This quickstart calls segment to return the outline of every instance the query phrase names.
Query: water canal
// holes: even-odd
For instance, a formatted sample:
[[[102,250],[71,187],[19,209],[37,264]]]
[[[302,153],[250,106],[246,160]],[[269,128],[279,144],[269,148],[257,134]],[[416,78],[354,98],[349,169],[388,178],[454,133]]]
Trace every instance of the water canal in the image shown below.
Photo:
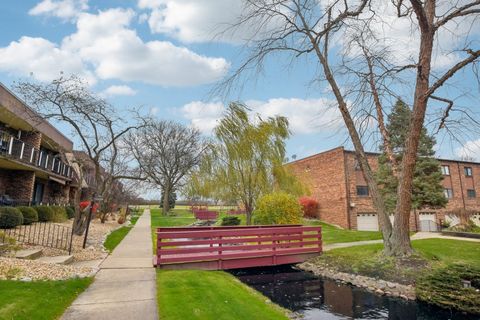
[[[308,272],[300,271],[288,266],[256,268],[231,270],[231,273],[244,283],[255,289],[271,299],[275,303],[285,308],[302,315],[304,320],[363,319],[415,320],[445,320],[449,319],[478,320],[479,316],[470,316],[459,313],[455,313],[419,302],[411,301],[406,301],[402,299],[377,295],[363,289],[338,283],[332,280],[319,278]]]

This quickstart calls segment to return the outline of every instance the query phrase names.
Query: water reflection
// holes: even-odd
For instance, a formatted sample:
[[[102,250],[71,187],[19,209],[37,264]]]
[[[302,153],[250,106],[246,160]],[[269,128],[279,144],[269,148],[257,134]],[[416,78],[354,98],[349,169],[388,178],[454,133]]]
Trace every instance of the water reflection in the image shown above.
[[[317,278],[313,274],[296,270],[288,266],[280,267],[240,269],[230,271],[243,282],[261,292],[274,302],[288,309],[302,314],[305,319],[379,319],[402,320],[439,320],[456,319],[467,320],[480,319],[479,317],[469,316],[457,313],[453,313],[421,303],[395,298],[380,296],[358,288],[340,284],[330,280]]]

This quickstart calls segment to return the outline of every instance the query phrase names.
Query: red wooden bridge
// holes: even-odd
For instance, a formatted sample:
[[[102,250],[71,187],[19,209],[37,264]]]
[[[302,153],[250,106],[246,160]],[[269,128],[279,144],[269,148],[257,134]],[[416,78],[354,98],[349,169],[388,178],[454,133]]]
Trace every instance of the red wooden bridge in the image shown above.
[[[163,227],[157,229],[157,253],[154,259],[155,267],[169,269],[194,269],[215,270],[277,265],[297,263],[302,262],[309,258],[319,255],[322,251],[321,227],[317,226],[285,225],[279,226],[260,226],[188,227],[173,227],[169,228]]]

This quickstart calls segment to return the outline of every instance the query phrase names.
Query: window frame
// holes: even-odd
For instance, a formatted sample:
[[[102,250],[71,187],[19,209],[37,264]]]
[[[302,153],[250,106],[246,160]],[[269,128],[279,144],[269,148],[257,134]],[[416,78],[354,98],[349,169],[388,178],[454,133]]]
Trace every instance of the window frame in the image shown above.
[[[474,189],[467,189],[467,198],[472,199],[476,198],[476,190]]]
[[[450,176],[450,170],[449,165],[441,165],[441,169],[442,175],[446,176]],[[445,169],[447,170],[444,170]]]
[[[473,168],[471,167],[466,167],[465,165],[464,170],[465,177],[472,177],[473,175]]]
[[[369,191],[369,187],[365,185],[357,185],[356,188],[356,193],[357,197],[368,197],[370,196]],[[359,190],[366,190],[366,194],[359,194]],[[360,188],[365,188],[363,189]]]
[[[444,194],[447,199],[453,199],[454,195],[453,189],[451,188],[444,188]],[[450,192],[450,193],[448,192],[449,190]]]

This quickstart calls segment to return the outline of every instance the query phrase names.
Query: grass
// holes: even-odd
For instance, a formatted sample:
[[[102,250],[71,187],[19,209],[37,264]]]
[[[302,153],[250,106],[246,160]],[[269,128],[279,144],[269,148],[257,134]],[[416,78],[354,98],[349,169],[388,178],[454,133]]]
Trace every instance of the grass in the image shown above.
[[[465,241],[445,239],[426,239],[412,241],[412,245],[416,252],[410,259],[396,261],[392,258],[382,256],[383,244],[375,244],[336,249],[326,252],[320,257],[315,260],[320,265],[332,267],[340,271],[364,275],[402,283],[414,283],[418,277],[420,277],[434,269],[443,267],[455,263],[463,263],[473,265],[480,265],[480,246],[478,243]]]
[[[322,226],[322,239],[324,244],[341,243],[372,240],[377,240],[382,239],[381,232],[373,231],[358,231],[354,230],[342,229],[332,225],[323,222],[318,220],[314,220],[304,219],[304,225],[318,225]]]
[[[115,230],[109,234],[105,240],[104,244],[103,244],[106,249],[111,253],[126,236],[136,223],[140,217],[141,213],[136,215],[132,215],[130,219],[131,225],[132,226],[123,226]]]
[[[215,319],[222,320],[233,319],[237,320],[246,319],[288,319],[284,310],[272,303],[266,303],[267,298],[242,283],[233,276],[227,273],[218,271],[207,271],[177,270],[171,271],[163,270],[157,272],[157,291],[160,319],[170,320],[197,319]]]
[[[88,287],[92,281],[92,278],[84,278],[82,279],[75,279],[63,281],[45,281],[25,282],[5,280],[0,282],[0,319],[13,319],[17,320],[42,319],[46,320],[59,318],[76,297]]]

